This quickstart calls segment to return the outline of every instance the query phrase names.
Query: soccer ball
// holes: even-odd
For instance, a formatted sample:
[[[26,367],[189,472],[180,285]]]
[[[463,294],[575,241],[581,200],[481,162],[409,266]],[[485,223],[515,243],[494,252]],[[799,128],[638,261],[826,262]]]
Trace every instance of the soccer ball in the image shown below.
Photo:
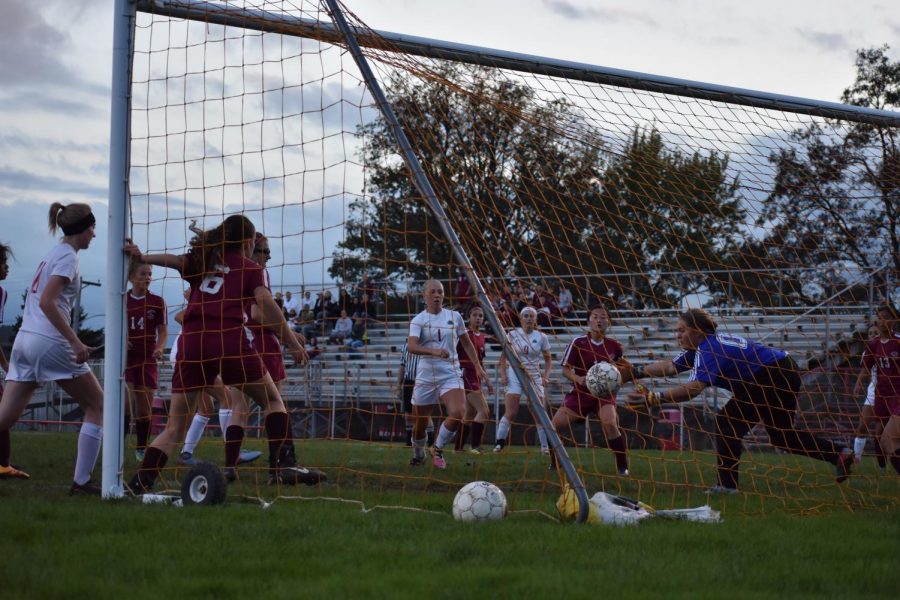
[[[491,483],[484,481],[474,481],[461,488],[454,498],[452,509],[452,514],[456,520],[468,522],[482,522],[502,519],[507,514],[507,502],[504,494],[498,487]]]
[[[617,391],[621,384],[621,374],[616,366],[606,361],[594,364],[588,371],[585,378],[585,385],[593,395],[600,398],[609,396]]]

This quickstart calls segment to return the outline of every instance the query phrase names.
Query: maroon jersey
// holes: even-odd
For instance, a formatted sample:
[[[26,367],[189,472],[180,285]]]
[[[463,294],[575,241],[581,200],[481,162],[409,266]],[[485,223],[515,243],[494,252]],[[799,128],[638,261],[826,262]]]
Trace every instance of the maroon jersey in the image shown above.
[[[261,357],[268,371],[276,383],[286,378],[283,354],[281,342],[275,333],[265,328],[250,316],[249,312],[246,325],[250,332],[253,346]],[[267,270],[263,270],[264,281],[267,289],[271,289],[269,275]],[[251,307],[256,304],[255,300],[251,300]]]
[[[900,333],[893,333],[886,341],[878,337],[868,341],[862,359],[864,368],[871,370],[874,366],[876,381],[875,394],[876,400],[886,402],[892,414],[898,414],[898,407],[900,407]]]
[[[127,366],[137,365],[151,360],[158,341],[157,335],[158,327],[167,325],[166,303],[162,297],[148,292],[142,297],[136,297],[130,291],[127,296],[127,320],[129,348],[127,354]]]
[[[468,355],[459,342],[457,345],[457,355],[459,358],[459,363],[462,370],[464,386],[467,391],[477,391],[481,389],[481,384],[475,366],[470,360]],[[478,364],[483,366],[484,359],[486,355],[485,340],[485,334],[480,332],[476,334],[467,329],[467,334],[477,352]]]
[[[592,341],[589,335],[583,335],[574,339],[567,348],[562,363],[563,367],[569,366],[576,376],[582,377],[586,375],[591,366],[600,362],[615,362],[623,356],[623,349],[620,343],[610,338],[604,338],[598,342]],[[595,410],[599,399],[599,404],[615,404],[615,393],[600,399],[593,396],[585,385],[573,384],[571,391],[566,396],[564,404],[581,415]]]
[[[238,251],[225,252],[222,265],[217,265],[212,273],[184,276],[191,286],[191,292],[184,318],[184,332],[206,332],[231,330],[237,328],[242,329],[256,289],[265,285],[262,268],[257,264],[244,256]]]

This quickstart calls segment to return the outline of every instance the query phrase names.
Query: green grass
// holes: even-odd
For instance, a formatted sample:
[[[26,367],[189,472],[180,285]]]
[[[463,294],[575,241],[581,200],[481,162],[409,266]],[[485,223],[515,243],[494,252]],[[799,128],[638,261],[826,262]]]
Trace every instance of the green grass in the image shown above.
[[[710,502],[724,513],[724,523],[715,525],[652,520],[631,528],[563,525],[540,514],[553,515],[560,484],[539,456],[519,451],[470,461],[463,455],[450,455],[450,469],[437,475],[429,468],[410,471],[406,448],[350,442],[305,442],[300,446],[304,460],[327,467],[331,482],[320,488],[268,488],[252,469],[245,469],[224,506],[183,508],[143,505],[134,500],[108,502],[67,496],[75,452],[74,434],[13,433],[14,459],[33,473],[30,481],[0,481],[0,598],[89,597],[199,597],[460,598],[474,594],[502,598],[619,596],[649,598],[894,597],[900,585],[896,548],[900,529],[898,477],[878,475],[867,463],[849,487],[833,484],[828,467],[805,459],[753,454],[744,464],[742,485],[752,491]],[[663,507],[694,506],[707,502],[700,486],[709,482],[712,457],[705,455],[634,453],[632,481],[602,476],[613,469],[607,452],[579,450],[576,457],[585,470],[589,490],[620,491]],[[506,520],[484,526],[458,524],[448,515],[452,497],[459,485],[479,477],[497,482],[509,495],[512,513]],[[364,513],[360,504],[315,499],[319,496],[423,510],[376,509]],[[200,450],[210,458],[221,456],[221,445],[207,442]],[[241,497],[275,500],[267,510]],[[769,494],[775,490],[790,492],[787,503]],[[183,470],[166,473],[172,489]]]

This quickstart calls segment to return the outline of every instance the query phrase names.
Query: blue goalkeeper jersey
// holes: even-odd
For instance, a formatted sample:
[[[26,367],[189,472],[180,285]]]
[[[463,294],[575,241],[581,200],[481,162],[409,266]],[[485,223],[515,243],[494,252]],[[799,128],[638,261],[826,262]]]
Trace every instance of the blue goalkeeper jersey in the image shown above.
[[[786,352],[742,337],[728,334],[709,335],[695,350],[686,350],[672,361],[679,372],[692,370],[690,381],[699,381],[707,385],[730,389],[737,381],[751,384],[755,382],[754,374],[763,366],[770,365],[786,357]]]

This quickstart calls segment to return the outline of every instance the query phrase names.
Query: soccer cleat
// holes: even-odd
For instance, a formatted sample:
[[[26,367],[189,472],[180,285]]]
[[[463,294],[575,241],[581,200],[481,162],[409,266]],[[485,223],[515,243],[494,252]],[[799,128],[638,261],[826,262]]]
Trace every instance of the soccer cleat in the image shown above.
[[[494,453],[498,453],[502,452],[506,444],[506,440],[498,440],[493,450]]]
[[[242,464],[249,463],[255,461],[261,457],[262,453],[259,451],[242,450],[237,460],[237,464]]]
[[[629,478],[630,476],[630,471],[627,469],[621,469],[617,470],[618,477]]]
[[[144,458],[145,454],[145,450],[143,449],[136,449],[134,455],[137,462],[142,462]]]
[[[85,495],[92,495],[101,496],[101,488],[92,481],[88,480],[85,484],[80,484],[73,482],[70,487],[69,494],[71,496],[82,494]]]
[[[475,448],[470,448],[468,452],[469,454],[476,455],[481,455],[483,454],[483,450],[479,447]]]
[[[422,466],[424,463],[424,457],[419,457],[413,456],[410,461],[409,465],[414,467],[418,466]]]
[[[195,466],[198,462],[191,452],[182,452],[179,456],[177,463],[181,465]]]
[[[738,490],[736,488],[732,488],[719,485],[715,485],[707,490],[707,493],[713,495],[733,495],[738,493]]]
[[[151,491],[153,484],[142,481],[139,475],[135,474],[132,479],[124,484],[124,491],[131,496],[137,496]]]
[[[542,447],[541,450],[541,454],[546,456],[550,455],[550,449],[547,447]]]
[[[18,478],[23,479],[29,479],[30,475],[14,466],[10,465],[11,466],[0,466],[0,479]]]
[[[281,483],[285,485],[294,485],[303,484],[311,486],[327,481],[327,476],[325,473],[313,468],[293,466],[291,467],[278,468],[278,476]]]
[[[327,481],[327,476],[325,473],[313,468],[306,468],[297,466],[294,447],[285,445],[281,447],[278,460],[275,465],[271,465],[271,457],[270,460],[270,473],[269,484],[272,485],[279,483],[285,485],[295,485],[299,484],[314,485]]]
[[[234,483],[237,479],[237,470],[233,467],[227,467],[222,470],[227,483]]]
[[[438,469],[446,469],[447,464],[443,456],[442,448],[441,450],[436,448],[432,450],[433,456],[433,466]]]
[[[845,481],[849,478],[852,469],[854,456],[853,452],[848,449],[846,449],[839,454],[837,462],[835,466],[836,482],[841,483]]]

